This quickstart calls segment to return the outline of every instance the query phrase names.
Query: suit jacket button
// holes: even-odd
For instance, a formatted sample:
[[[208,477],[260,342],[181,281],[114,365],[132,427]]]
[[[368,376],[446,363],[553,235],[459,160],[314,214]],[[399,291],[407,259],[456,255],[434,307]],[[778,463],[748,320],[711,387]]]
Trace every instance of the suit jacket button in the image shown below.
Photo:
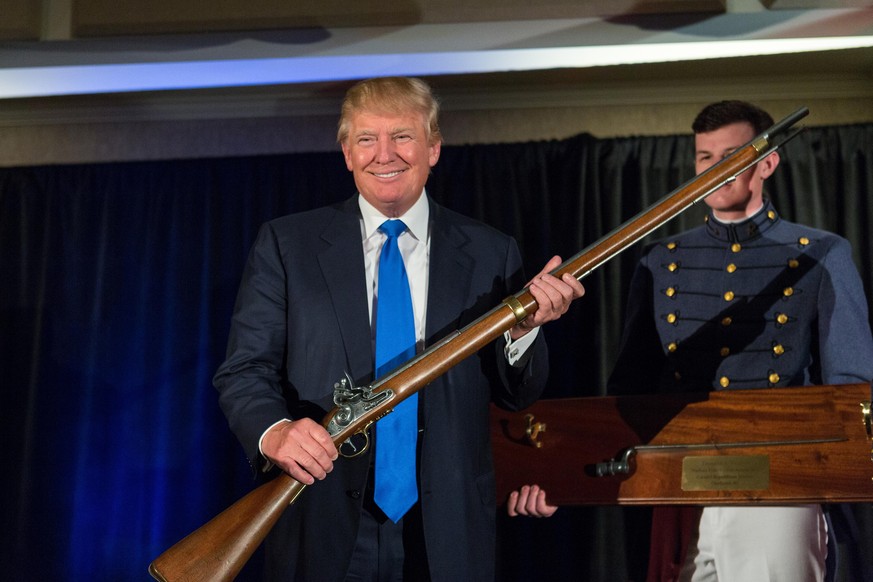
[[[348,496],[353,499],[358,499],[362,496],[360,490],[348,490],[347,493]]]

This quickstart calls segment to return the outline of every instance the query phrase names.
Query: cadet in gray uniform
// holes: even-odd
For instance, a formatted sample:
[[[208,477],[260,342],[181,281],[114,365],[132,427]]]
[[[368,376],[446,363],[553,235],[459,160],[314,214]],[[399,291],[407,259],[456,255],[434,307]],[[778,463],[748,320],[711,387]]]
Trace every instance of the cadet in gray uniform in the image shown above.
[[[773,153],[705,199],[710,209],[705,225],[652,245],[641,260],[632,281],[621,350],[609,384],[612,394],[743,389],[866,382],[873,380],[873,346],[864,291],[847,241],[835,234],[784,221],[763,194],[763,184],[779,165],[779,153]],[[665,565],[652,558],[649,578],[690,581],[795,582],[824,580],[833,567],[832,530],[820,505],[780,507],[706,507],[700,514],[698,531],[690,533],[691,544],[675,553],[679,561]],[[771,126],[774,121],[766,112],[746,102],[728,101],[707,105],[694,122],[696,171],[702,172]],[[660,539],[680,539],[665,530],[678,520],[664,520],[662,513],[675,515],[675,508],[655,509],[653,524],[653,548]]]

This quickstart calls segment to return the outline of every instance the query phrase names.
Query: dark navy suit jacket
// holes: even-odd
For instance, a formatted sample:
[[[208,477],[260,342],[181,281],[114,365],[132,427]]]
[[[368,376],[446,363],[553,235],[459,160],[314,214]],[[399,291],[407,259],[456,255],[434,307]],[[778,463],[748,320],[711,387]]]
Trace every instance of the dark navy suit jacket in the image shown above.
[[[262,226],[245,269],[232,321],[227,358],[214,376],[222,408],[253,466],[263,463],[258,451],[259,436],[281,418],[309,416],[320,420],[332,407],[333,386],[347,370],[358,385],[372,381],[373,363],[359,213],[356,196],[340,204],[276,219]],[[525,408],[541,394],[548,371],[546,346],[541,333],[521,367],[509,367],[503,354],[503,338],[457,365],[420,392],[419,486],[426,547],[433,581],[489,580],[494,578],[496,500],[488,421],[490,401],[511,409]],[[525,284],[519,252],[513,239],[487,226],[430,202],[431,242],[425,340],[429,345],[478,318]],[[268,540],[268,569],[276,580],[342,581],[353,549],[370,463],[369,453],[353,459],[339,459],[326,479],[308,487],[275,527]]]

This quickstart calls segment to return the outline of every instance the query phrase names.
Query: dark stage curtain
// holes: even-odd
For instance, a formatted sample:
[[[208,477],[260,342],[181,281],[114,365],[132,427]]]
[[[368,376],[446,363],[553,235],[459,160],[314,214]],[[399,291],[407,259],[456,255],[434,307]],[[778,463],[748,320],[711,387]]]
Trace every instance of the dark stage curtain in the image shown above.
[[[339,201],[355,190],[338,152],[235,158],[12,168],[0,169],[0,417],[1,573],[9,580],[145,580],[147,564],[162,551],[236,500],[253,486],[246,463],[219,410],[210,378],[223,357],[231,310],[246,254],[260,223],[275,216]],[[435,200],[516,236],[531,274],[553,254],[570,257],[692,177],[690,136],[597,139],[582,135],[565,140],[518,144],[445,147],[427,188]],[[783,164],[771,182],[771,194],[784,217],[837,232],[850,239],[868,294],[873,287],[870,192],[873,185],[873,125],[812,128],[783,148]],[[563,508],[551,520],[500,519],[502,579],[631,580],[645,565],[644,510],[605,508]],[[547,329],[554,371],[545,397],[602,396],[619,338],[627,285],[637,256],[632,249],[586,278],[587,296]],[[698,224],[703,211],[694,207],[652,235],[656,237]],[[858,506],[863,548],[873,544],[869,506]],[[240,579],[254,579],[259,570],[255,558]]]

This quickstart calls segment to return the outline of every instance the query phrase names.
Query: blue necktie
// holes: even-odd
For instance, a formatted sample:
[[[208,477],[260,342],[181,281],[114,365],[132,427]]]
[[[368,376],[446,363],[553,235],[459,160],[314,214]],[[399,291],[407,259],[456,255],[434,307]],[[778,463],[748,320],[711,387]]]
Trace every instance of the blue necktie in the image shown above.
[[[380,255],[376,320],[375,374],[378,379],[415,355],[415,331],[410,290],[407,276],[396,238],[407,229],[401,220],[388,220],[379,227],[387,236]],[[376,423],[375,501],[387,516],[396,523],[417,500],[416,469],[417,413],[417,394],[413,394],[394,408],[394,411]]]

